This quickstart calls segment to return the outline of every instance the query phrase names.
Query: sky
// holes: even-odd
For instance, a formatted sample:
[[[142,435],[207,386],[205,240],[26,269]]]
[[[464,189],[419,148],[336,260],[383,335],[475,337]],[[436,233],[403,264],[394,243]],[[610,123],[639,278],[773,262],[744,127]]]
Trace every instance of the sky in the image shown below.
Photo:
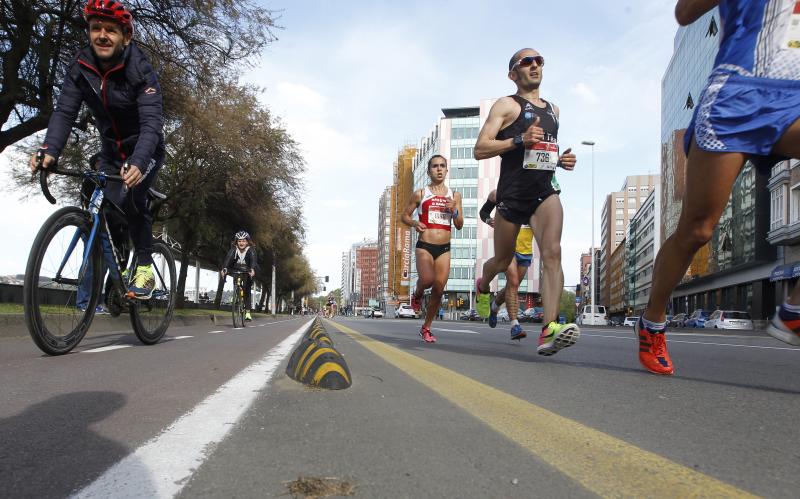
[[[660,172],[660,85],[672,52],[677,24],[673,15],[675,0],[620,0],[559,2],[459,1],[360,1],[284,0],[259,2],[279,15],[277,39],[244,72],[243,80],[263,88],[261,100],[298,143],[307,164],[303,199],[306,234],[305,254],[317,276],[330,276],[329,290],[341,286],[341,255],[353,243],[378,237],[378,197],[392,180],[392,169],[398,150],[406,144],[417,144],[439,120],[442,108],[477,106],[481,100],[511,94],[516,90],[507,77],[507,62],[515,50],[532,46],[546,58],[540,95],[560,107],[560,148],[572,147],[578,156],[576,171],[559,173],[565,216],[562,244],[562,261],[566,285],[578,283],[580,254],[590,249],[592,222],[592,154],[582,141],[594,141],[594,246],[600,245],[600,214],[606,194],[621,189],[625,176]],[[0,233],[15,235],[13,244],[0,245],[0,275],[22,273],[35,232],[52,209],[41,197],[21,203],[19,193],[8,191],[10,169],[26,166],[6,151],[0,161]]]

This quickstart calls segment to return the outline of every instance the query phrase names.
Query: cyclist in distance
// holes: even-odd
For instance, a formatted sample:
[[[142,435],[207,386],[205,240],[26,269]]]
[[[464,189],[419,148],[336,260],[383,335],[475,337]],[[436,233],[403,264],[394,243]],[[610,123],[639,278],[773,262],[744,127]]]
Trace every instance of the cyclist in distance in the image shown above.
[[[246,310],[245,317],[245,321],[252,321],[251,312],[251,298],[252,280],[257,265],[255,251],[252,245],[252,241],[249,234],[245,231],[238,231],[235,236],[233,246],[228,252],[222,264],[221,276],[224,279],[230,269],[234,271],[245,273],[243,284],[245,296],[245,306]]]
[[[157,76],[146,57],[133,41],[134,27],[132,14],[117,0],[88,0],[83,12],[88,28],[89,45],[78,53],[68,68],[55,109],[52,114],[41,151],[45,154],[40,166],[45,169],[55,164],[65,145],[82,104],[87,104],[101,137],[100,170],[108,174],[120,174],[125,184],[109,183],[105,188],[105,197],[126,210],[130,234],[136,253],[138,263],[129,291],[129,297],[149,300],[156,284],[152,265],[152,220],[147,201],[147,192],[164,160],[162,96]],[[36,171],[38,166],[35,153],[30,160],[31,171]],[[131,207],[123,202],[128,195],[131,199]]]

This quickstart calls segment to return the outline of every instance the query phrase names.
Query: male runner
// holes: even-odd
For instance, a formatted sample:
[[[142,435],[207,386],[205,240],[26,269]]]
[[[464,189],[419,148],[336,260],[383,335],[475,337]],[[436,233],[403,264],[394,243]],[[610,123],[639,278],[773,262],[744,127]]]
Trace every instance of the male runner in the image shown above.
[[[89,46],[80,51],[68,69],[56,107],[50,119],[44,144],[40,148],[45,154],[41,167],[47,168],[55,163],[65,145],[82,104],[86,104],[92,114],[101,138],[100,168],[104,172],[123,176],[125,185],[110,183],[105,189],[105,196],[120,206],[126,206],[122,199],[130,194],[136,209],[127,214],[130,235],[135,247],[138,264],[128,295],[142,300],[150,297],[156,284],[152,266],[152,220],[147,201],[147,193],[164,159],[163,120],[161,92],[156,74],[144,55],[132,41],[134,28],[132,14],[117,0],[89,0],[84,9],[84,17],[88,24]],[[35,153],[31,158],[30,165],[32,172],[38,167]]]
[[[508,268],[513,258],[516,238],[522,224],[531,225],[540,250],[543,267],[542,291],[544,310],[544,322],[537,350],[540,355],[553,355],[561,349],[573,345],[581,334],[576,324],[558,324],[560,299],[563,288],[563,271],[561,265],[561,237],[563,221],[563,211],[559,196],[560,188],[555,180],[554,170],[559,166],[572,171],[576,163],[576,156],[569,148],[560,154],[557,142],[559,111],[554,104],[541,98],[539,88],[542,80],[544,59],[538,52],[529,47],[515,53],[509,62],[508,76],[517,86],[516,94],[500,98],[493,106],[476,142],[474,157],[479,160],[501,155],[501,171],[496,193],[497,203],[494,225],[494,256],[485,262],[481,277],[476,280],[476,307],[481,318],[490,316],[489,285],[496,275]]]
[[[514,257],[505,272],[506,278],[506,286],[496,294],[490,305],[489,326],[493,329],[497,324],[497,316],[500,306],[505,303],[511,325],[510,339],[515,340],[521,340],[527,336],[518,321],[519,303],[518,292],[521,280],[525,276],[533,258],[533,233],[531,227],[524,223],[520,228],[516,241]],[[496,190],[492,190],[487,198],[479,213],[480,219],[494,228],[494,220],[491,216],[491,212],[496,206]]]
[[[650,300],[635,328],[639,338],[639,361],[646,369],[657,374],[670,375],[675,372],[665,342],[666,309],[671,292],[685,273],[694,254],[709,241],[731,194],[732,187],[746,160],[751,159],[761,173],[769,172],[773,164],[788,157],[800,159],[800,2],[793,0],[678,0],[676,7],[676,18],[681,25],[689,25],[718,4],[723,34],[713,70],[685,135],[684,147],[687,152],[686,190],[679,222],[675,232],[663,243],[655,262]],[[767,329],[769,334],[787,343],[800,346],[800,287],[796,286]]]

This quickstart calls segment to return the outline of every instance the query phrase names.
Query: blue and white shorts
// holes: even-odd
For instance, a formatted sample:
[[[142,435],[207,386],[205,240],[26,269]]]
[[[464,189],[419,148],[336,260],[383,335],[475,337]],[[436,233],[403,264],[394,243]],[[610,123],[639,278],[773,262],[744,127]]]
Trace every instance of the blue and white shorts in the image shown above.
[[[760,171],[767,172],[776,163],[787,158],[772,155],[772,149],[790,126],[800,118],[800,81],[772,79],[744,76],[733,73],[716,73],[711,75],[684,137],[684,150],[687,156],[692,137],[701,149],[712,152],[737,152],[749,154],[750,158]]]
[[[528,267],[531,265],[533,256],[532,254],[523,254],[515,251],[515,258],[519,267]]]

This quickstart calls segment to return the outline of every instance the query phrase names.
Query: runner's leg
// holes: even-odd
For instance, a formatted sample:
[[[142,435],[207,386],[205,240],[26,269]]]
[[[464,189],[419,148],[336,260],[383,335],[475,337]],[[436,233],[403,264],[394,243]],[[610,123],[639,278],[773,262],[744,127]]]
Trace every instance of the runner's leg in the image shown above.
[[[429,328],[437,314],[440,306],[443,293],[447,283],[450,271],[450,252],[446,252],[441,255],[433,262],[435,275],[433,284],[431,288],[431,293],[427,309],[424,323],[424,327]]]
[[[558,316],[564,280],[563,271],[561,264],[561,240],[563,221],[563,209],[558,195],[551,195],[544,200],[531,218],[531,224],[537,244],[540,248],[542,264],[542,282],[541,290],[544,312],[543,323],[544,327],[552,321],[558,322]]]
[[[418,297],[422,297],[425,290],[429,288],[434,284],[435,274],[433,257],[428,251],[420,248],[416,248],[415,252],[418,277],[414,294]]]
[[[677,229],[663,244],[655,260],[650,298],[643,315],[646,320],[657,323],[664,322],[670,295],[685,274],[694,255],[701,247],[709,241],[730,196],[732,187],[744,164],[745,156],[740,153],[717,153],[705,151],[698,147],[693,139],[690,148],[686,169],[686,190]],[[713,188],[708,187],[708,178],[714,179]]]
[[[511,222],[503,218],[502,214],[497,213],[494,223],[494,232],[493,236],[494,256],[486,261],[483,266],[480,278],[482,279],[481,292],[485,294],[489,292],[491,282],[497,274],[507,269],[513,258],[516,240],[520,225]]]

